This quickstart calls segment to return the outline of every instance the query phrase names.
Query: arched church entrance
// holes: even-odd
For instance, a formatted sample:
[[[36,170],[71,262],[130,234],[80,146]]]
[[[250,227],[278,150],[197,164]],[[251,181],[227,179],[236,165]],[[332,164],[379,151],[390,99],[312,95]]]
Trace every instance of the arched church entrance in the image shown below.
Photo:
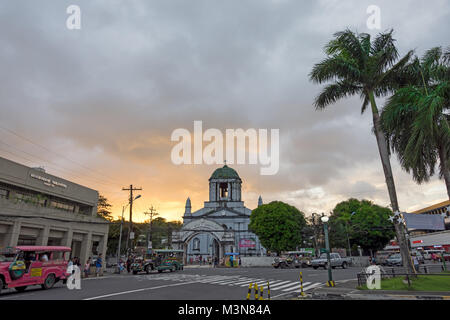
[[[197,263],[200,257],[207,260],[216,257],[219,259],[224,258],[225,248],[234,243],[234,236],[232,232],[214,221],[203,218],[196,219],[184,225],[178,233],[176,243],[178,243],[179,248],[184,250],[184,264]]]
[[[208,264],[209,262],[213,263],[215,258],[218,261],[223,257],[224,253],[224,249],[219,239],[211,232],[195,232],[186,239],[183,244],[184,256],[184,264]]]

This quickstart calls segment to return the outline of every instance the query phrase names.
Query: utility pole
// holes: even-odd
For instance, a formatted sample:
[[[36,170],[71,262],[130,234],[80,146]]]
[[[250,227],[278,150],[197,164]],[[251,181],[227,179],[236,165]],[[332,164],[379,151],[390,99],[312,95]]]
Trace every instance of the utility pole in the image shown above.
[[[142,188],[133,188],[133,184],[132,186],[131,184],[129,188],[122,188],[123,191],[130,191],[129,203],[130,207],[130,217],[129,221],[130,225],[128,233],[127,242],[127,252],[129,247],[130,249],[129,242],[131,233],[132,235],[133,229],[132,217],[132,213],[133,199],[134,201],[133,195],[133,191],[142,190]],[[134,241],[130,242],[133,243],[133,242]],[[134,240],[134,237],[133,238]]]
[[[148,246],[149,248],[151,243],[151,248],[153,247],[152,240],[152,227],[153,217],[155,217],[159,215],[159,213],[154,209],[153,204],[149,209],[149,211],[143,213],[150,216],[149,226],[149,230],[147,238],[147,239]]]

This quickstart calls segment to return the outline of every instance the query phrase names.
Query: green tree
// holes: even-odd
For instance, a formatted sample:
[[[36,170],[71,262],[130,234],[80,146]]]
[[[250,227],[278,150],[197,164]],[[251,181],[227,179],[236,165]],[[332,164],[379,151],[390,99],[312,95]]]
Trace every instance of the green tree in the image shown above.
[[[445,55],[440,47],[436,47],[427,51],[420,60],[417,56],[408,68],[410,75],[410,84],[397,90],[395,94],[388,100],[381,117],[384,131],[389,140],[392,150],[396,152],[402,168],[409,173],[411,172],[414,180],[419,183],[427,182],[434,173],[438,158],[439,159],[440,177],[444,179],[450,200],[450,117],[449,113],[450,107],[450,62],[447,58],[450,54],[450,49]]]
[[[367,200],[358,200],[353,198],[340,203],[334,208],[330,217],[330,243],[333,236],[335,242],[344,247],[348,247],[346,233],[348,233],[350,240],[350,245],[355,244],[361,246],[364,250],[373,251],[382,250],[395,235],[394,229],[394,225],[388,220],[392,212],[389,208],[379,206]]]
[[[256,234],[264,247],[268,250],[276,252],[279,254],[283,251],[293,250],[298,246],[302,244],[302,230],[306,225],[306,221],[303,213],[296,208],[280,201],[274,201],[270,203],[262,205],[252,211],[250,219],[249,229]]]
[[[370,104],[373,121],[373,131],[375,135],[393,212],[399,210],[394,180],[391,167],[389,149],[388,144],[381,126],[379,111],[375,98],[385,96],[392,93],[405,81],[403,71],[413,54],[413,50],[409,52],[399,60],[399,55],[395,45],[395,41],[392,36],[393,30],[385,33],[381,33],[372,41],[370,35],[365,33],[357,34],[350,30],[346,30],[335,34],[333,39],[325,47],[327,58],[314,66],[309,78],[316,83],[323,83],[331,81],[316,98],[315,103],[316,109],[321,110],[343,98],[357,94],[364,100],[361,109],[362,114]],[[407,268],[409,272],[414,273],[414,269],[411,259],[403,225],[395,224],[397,236],[403,260],[407,261]]]
[[[113,221],[113,219],[111,209],[112,205],[109,203],[107,198],[102,195],[99,195],[99,197],[97,205],[97,215],[104,218],[109,221]]]

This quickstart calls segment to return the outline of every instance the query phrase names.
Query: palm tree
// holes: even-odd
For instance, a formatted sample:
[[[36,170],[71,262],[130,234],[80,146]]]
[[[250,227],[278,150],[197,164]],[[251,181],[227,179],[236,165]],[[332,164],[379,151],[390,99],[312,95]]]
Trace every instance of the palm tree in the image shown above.
[[[376,137],[378,147],[393,212],[399,210],[394,180],[389,157],[389,148],[381,126],[379,111],[375,99],[394,92],[401,84],[405,82],[403,69],[409,62],[414,51],[409,52],[400,59],[392,36],[393,30],[379,34],[372,42],[370,35],[365,33],[357,34],[348,29],[334,34],[334,38],[325,46],[326,59],[314,66],[310,74],[310,78],[313,82],[321,84],[325,82],[334,81],[327,85],[314,101],[316,109],[321,110],[341,99],[358,93],[363,101],[361,112],[362,114],[370,104],[373,120],[373,131]],[[404,234],[403,225],[396,223],[396,230],[403,261],[407,261],[408,271],[415,272],[409,254],[409,248]]]
[[[412,172],[413,179],[419,183],[427,182],[434,172],[437,161],[439,158],[440,176],[445,181],[448,195],[450,200],[450,116],[448,112],[450,108],[450,48],[444,54],[441,47],[436,47],[427,51],[421,59],[417,58],[405,69],[409,71],[411,84],[400,89],[389,99],[382,114],[382,121],[383,129],[390,142],[392,150],[397,153],[402,168],[408,172]]]

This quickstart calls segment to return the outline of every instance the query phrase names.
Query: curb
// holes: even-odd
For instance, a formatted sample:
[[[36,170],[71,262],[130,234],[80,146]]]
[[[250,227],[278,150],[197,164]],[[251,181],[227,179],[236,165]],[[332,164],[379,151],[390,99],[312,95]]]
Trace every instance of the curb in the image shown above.
[[[400,299],[421,300],[450,300],[450,295],[412,295],[390,294],[363,294],[353,293],[355,294],[350,293],[346,294],[330,293],[313,293],[311,298],[325,298],[330,297],[328,298],[355,299],[380,300],[387,299],[392,299],[396,300]]]

